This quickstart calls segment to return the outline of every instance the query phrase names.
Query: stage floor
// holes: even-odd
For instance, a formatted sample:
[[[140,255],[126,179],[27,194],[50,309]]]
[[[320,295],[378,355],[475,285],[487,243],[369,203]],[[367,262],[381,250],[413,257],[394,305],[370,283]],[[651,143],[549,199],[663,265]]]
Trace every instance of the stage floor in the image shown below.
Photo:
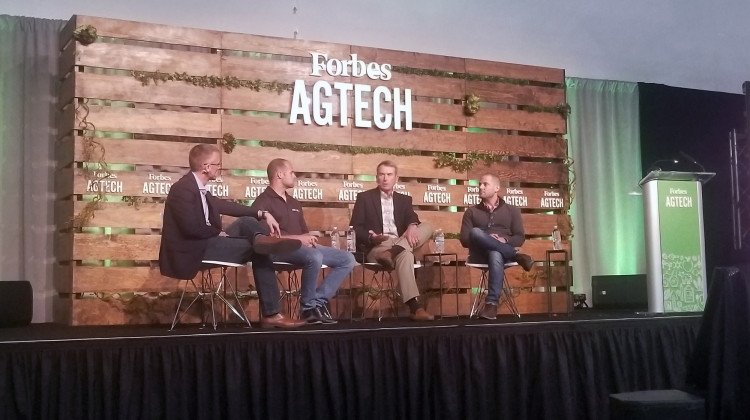
[[[262,329],[257,322],[250,328],[237,323],[221,324],[215,330],[195,324],[178,325],[172,332],[167,325],[70,326],[50,323],[34,324],[24,327],[0,328],[0,344],[68,342],[82,341],[159,339],[173,337],[220,336],[284,334],[299,335],[344,333],[363,333],[374,331],[418,330],[424,332],[432,329],[436,332],[464,328],[502,329],[507,328],[517,329],[522,327],[531,328],[554,326],[562,328],[587,325],[596,325],[600,326],[647,322],[653,320],[700,319],[703,313],[652,314],[641,312],[586,309],[576,309],[570,314],[526,314],[518,318],[511,315],[498,315],[497,320],[468,319],[467,317],[448,317],[430,322],[413,322],[406,318],[385,318],[381,322],[373,319],[352,321],[344,320],[332,325],[312,325],[290,330],[270,329]]]

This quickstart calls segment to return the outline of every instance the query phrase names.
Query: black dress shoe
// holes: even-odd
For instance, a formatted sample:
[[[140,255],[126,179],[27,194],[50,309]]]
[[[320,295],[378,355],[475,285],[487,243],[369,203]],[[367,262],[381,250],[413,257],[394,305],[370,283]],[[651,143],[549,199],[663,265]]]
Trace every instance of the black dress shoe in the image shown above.
[[[532,257],[529,255],[521,253],[517,253],[515,257],[515,261],[520,265],[521,265],[524,270],[528,272],[529,271],[533,268],[534,261]]]
[[[257,235],[253,243],[253,250],[255,253],[267,255],[268,254],[283,254],[293,252],[301,247],[301,241],[294,239],[279,238],[267,236]]]
[[[320,307],[316,307],[311,309],[302,311],[301,319],[305,320],[308,324],[334,324],[338,322],[331,317],[326,311],[322,311]]]
[[[327,306],[323,306],[319,308],[317,309],[319,309],[323,319],[323,323],[326,324],[336,324],[337,320],[333,319],[329,310]]]

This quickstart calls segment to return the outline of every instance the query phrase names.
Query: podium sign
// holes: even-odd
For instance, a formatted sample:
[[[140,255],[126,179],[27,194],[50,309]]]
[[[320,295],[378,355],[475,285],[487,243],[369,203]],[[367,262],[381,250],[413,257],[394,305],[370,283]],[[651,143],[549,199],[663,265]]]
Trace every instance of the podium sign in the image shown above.
[[[643,196],[645,215],[647,263],[648,311],[653,313],[702,311],[705,303],[706,293],[705,242],[704,236],[702,208],[702,183],[713,177],[714,173],[703,173],[662,171],[651,171],[639,184],[643,189]]]

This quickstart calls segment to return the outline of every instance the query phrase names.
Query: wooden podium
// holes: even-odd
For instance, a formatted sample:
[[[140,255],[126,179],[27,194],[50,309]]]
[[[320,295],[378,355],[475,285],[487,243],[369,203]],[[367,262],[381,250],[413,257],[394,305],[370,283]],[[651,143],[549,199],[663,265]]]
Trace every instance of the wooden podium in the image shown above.
[[[647,267],[648,311],[652,313],[683,312],[702,311],[706,300],[705,242],[704,237],[702,206],[702,185],[713,177],[716,173],[702,172],[686,172],[654,170],[648,173],[639,183],[643,191],[643,201],[645,216]]]

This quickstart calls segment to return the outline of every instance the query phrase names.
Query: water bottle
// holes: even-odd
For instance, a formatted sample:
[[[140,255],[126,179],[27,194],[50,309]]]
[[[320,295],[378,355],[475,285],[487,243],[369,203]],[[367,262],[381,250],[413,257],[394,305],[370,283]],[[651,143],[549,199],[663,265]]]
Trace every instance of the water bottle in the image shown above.
[[[346,233],[346,240],[347,252],[356,252],[356,237],[355,232],[353,226],[349,226],[349,227]]]
[[[438,229],[435,233],[434,237],[435,247],[435,253],[443,254],[445,251],[445,237],[443,232],[442,229]]]
[[[330,235],[331,241],[331,248],[338,250],[340,249],[340,241],[339,243],[340,235],[338,229],[334,226],[332,230]]]
[[[556,250],[560,250],[561,248],[561,237],[560,232],[557,225],[555,225],[552,232],[553,249]]]

